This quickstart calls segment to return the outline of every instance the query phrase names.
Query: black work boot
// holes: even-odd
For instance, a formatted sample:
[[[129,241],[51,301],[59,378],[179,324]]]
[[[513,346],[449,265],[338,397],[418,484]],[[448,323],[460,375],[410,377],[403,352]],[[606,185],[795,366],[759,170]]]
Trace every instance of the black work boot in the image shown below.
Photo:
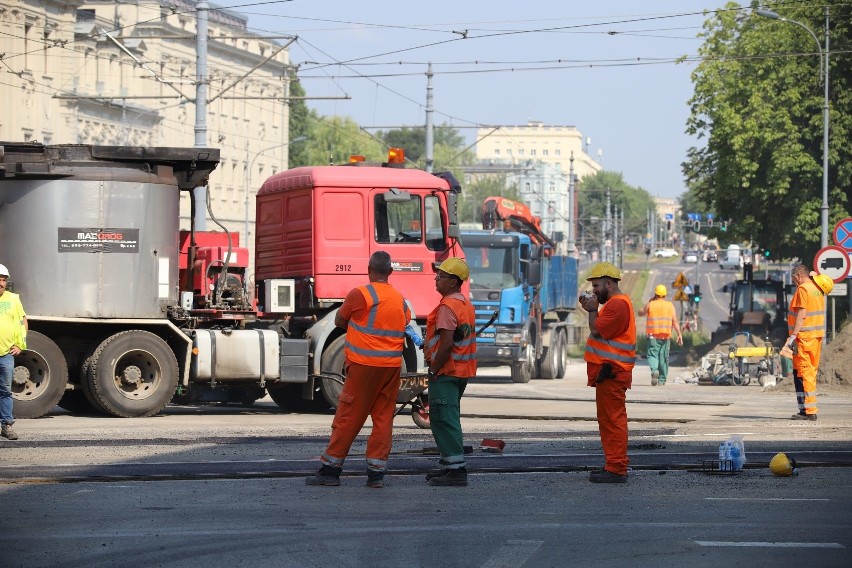
[[[306,485],[313,486],[340,486],[340,475],[342,472],[342,468],[324,464],[323,465],[315,476],[307,477],[305,480]]]
[[[441,468],[439,469],[435,469],[431,470],[427,473],[425,477],[427,482],[434,478],[439,477],[445,476],[448,470],[445,468]]]
[[[384,485],[383,481],[385,472],[383,471],[376,471],[368,469],[367,472],[367,477],[366,486],[372,488],[382,488]]]
[[[593,483],[627,483],[628,477],[627,475],[622,475],[611,472],[604,469],[599,471],[593,471],[589,477],[589,481]]]
[[[431,486],[467,486],[467,468],[459,468],[457,469],[447,469],[443,475],[436,476],[429,479],[428,484]]]

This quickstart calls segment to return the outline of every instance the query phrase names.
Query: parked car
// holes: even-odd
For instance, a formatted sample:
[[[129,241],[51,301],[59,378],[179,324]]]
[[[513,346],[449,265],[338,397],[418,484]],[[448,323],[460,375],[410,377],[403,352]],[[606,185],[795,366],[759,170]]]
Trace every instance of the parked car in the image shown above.
[[[673,258],[678,256],[678,253],[674,249],[668,248],[666,249],[659,249],[655,251],[654,256],[657,258]]]
[[[684,253],[683,258],[683,263],[697,263],[699,259],[699,255],[698,251],[691,250]]]

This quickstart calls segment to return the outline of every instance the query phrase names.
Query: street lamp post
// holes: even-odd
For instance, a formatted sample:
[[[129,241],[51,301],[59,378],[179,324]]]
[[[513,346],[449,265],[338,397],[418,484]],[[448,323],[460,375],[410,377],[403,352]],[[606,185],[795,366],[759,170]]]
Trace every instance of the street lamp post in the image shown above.
[[[809,27],[800,22],[782,17],[776,12],[765,9],[759,9],[755,12],[761,16],[786,22],[799,26],[807,31],[816,41],[820,56],[821,74],[824,69],[823,139],[823,179],[821,213],[821,247],[825,248],[828,244],[828,179],[829,127],[829,18],[829,7],[825,6],[825,47],[824,51],[818,37]]]
[[[248,241],[249,211],[249,188],[252,170],[255,162],[259,156],[266,152],[306,140],[307,136],[299,136],[286,142],[268,147],[259,151],[254,155],[247,168],[245,173],[244,188],[244,204],[245,208],[244,233],[245,244],[247,245]]]

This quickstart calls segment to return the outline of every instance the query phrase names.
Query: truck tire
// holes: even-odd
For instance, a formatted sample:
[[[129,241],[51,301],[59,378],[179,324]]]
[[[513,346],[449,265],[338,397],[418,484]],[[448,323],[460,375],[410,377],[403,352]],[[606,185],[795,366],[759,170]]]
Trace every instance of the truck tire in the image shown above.
[[[566,375],[569,363],[568,350],[568,339],[567,332],[563,329],[558,330],[559,344],[559,366],[555,379],[563,379]]]
[[[178,367],[176,357],[166,342],[155,334],[140,330],[118,332],[104,340],[97,348],[92,356],[83,390],[94,405],[110,415],[121,417],[145,417],[157,414],[167,405],[175,393],[178,382]]]
[[[513,383],[529,383],[535,370],[536,364],[534,353],[534,349],[532,345],[528,343],[522,352],[522,359],[511,364],[511,375]]]
[[[14,417],[19,418],[37,418],[44,415],[58,403],[65,392],[68,376],[67,362],[60,348],[48,337],[36,331],[28,331],[27,336],[27,349],[15,357],[12,387],[12,394],[14,402]]]
[[[560,335],[557,331],[553,331],[551,345],[546,350],[543,355],[541,362],[541,378],[550,380],[557,378],[559,373],[560,355],[561,344]]]
[[[344,349],[345,335],[342,335],[333,341],[325,350],[322,355],[321,362],[321,372],[328,372],[336,375],[345,376],[345,354]],[[332,408],[336,408],[338,404],[338,400],[343,388],[343,384],[337,381],[330,379],[321,379],[319,389],[325,400]]]

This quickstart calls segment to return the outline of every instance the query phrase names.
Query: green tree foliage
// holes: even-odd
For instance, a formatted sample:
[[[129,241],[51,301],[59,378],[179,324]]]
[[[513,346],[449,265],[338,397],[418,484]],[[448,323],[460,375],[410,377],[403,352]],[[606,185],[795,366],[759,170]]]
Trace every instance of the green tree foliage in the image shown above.
[[[380,131],[375,135],[384,141],[387,147],[400,147],[405,150],[406,158],[421,168],[425,168],[425,148],[426,132],[425,127],[410,128],[405,127],[401,129],[385,131]],[[434,163],[440,163],[438,159],[439,153],[449,158],[458,154],[465,146],[464,139],[457,130],[446,125],[442,125],[433,129],[433,159]],[[444,169],[456,167],[460,161],[453,163],[444,163]]]
[[[704,143],[690,149],[683,169],[696,202],[703,203],[720,217],[733,220],[727,233],[738,239],[748,239],[772,249],[775,254],[808,258],[819,245],[822,186],[823,89],[817,46],[812,36],[798,25],[762,17],[729,2],[727,9],[714,13],[705,23],[700,55],[704,58],[693,73],[694,93],[686,131]],[[830,94],[831,137],[829,147],[829,184],[830,224],[849,214],[852,193],[852,53],[848,49],[852,42],[852,2],[828,2],[831,11]],[[796,2],[763,2],[764,6],[813,30],[822,43],[824,35],[824,3]]]
[[[297,99],[291,101],[289,105],[289,139],[292,140],[301,136],[307,137],[305,141],[294,144],[288,147],[288,160],[290,167],[295,167],[308,165],[307,156],[308,141],[311,135],[310,128],[312,113],[308,108],[304,99]],[[290,83],[290,95],[294,97],[304,97],[306,93],[300,82],[296,80]]]

